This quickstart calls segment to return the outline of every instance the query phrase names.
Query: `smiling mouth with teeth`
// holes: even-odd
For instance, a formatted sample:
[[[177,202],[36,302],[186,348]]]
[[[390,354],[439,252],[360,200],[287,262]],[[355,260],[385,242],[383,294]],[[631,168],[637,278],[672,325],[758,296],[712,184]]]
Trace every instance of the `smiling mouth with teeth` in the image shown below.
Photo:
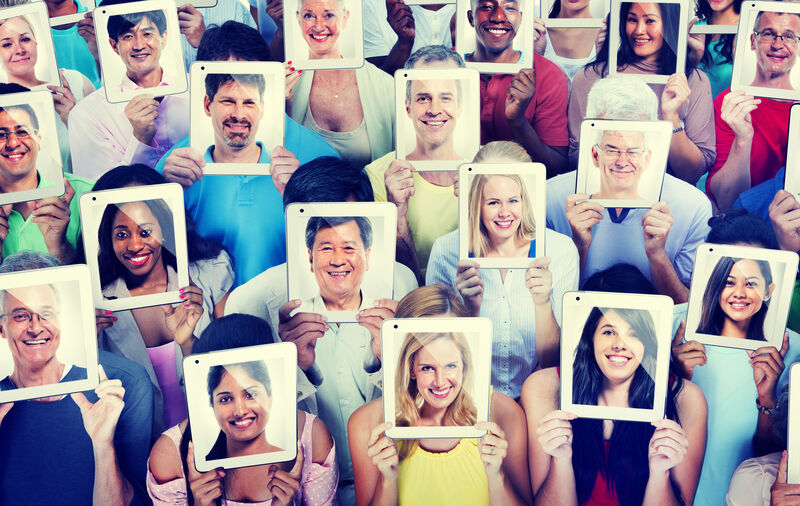
[[[337,278],[343,278],[347,276],[351,271],[347,270],[349,271],[328,271],[327,274],[332,277]]]
[[[452,389],[453,388],[449,386],[444,388],[436,389],[429,389],[435,398],[439,399],[443,399],[447,397]]]
[[[245,418],[237,420],[230,421],[229,423],[238,429],[243,429],[249,427],[255,421],[255,417],[248,417],[250,418]]]
[[[606,355],[606,357],[610,363],[614,366],[621,366],[626,365],[630,361],[632,357],[628,357],[620,355]]]
[[[737,301],[735,302],[729,302],[728,304],[732,309],[740,311],[745,309],[750,306],[750,303],[746,302]]]
[[[511,227],[514,222],[514,220],[504,220],[500,221],[496,220],[494,222],[497,227],[503,229],[507,229]]]
[[[43,345],[50,341],[50,339],[48,338],[41,338],[43,339],[28,340],[24,340],[23,343],[28,346],[34,346]]]
[[[144,265],[149,259],[152,254],[148,253],[141,255],[130,257],[132,256],[125,257],[128,262],[136,267]]]
[[[331,35],[332,34],[320,34],[322,35],[314,34],[310,34],[311,38],[317,41],[324,41],[328,39]]]

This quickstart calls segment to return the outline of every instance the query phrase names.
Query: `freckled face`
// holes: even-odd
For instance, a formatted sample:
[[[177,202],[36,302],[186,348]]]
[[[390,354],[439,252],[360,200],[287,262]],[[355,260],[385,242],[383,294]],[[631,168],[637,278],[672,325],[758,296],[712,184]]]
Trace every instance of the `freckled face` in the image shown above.
[[[464,366],[461,352],[453,341],[447,338],[440,338],[421,348],[415,355],[412,366],[411,378],[416,380],[417,388],[426,404],[435,409],[446,409],[454,400],[462,388]]]
[[[226,436],[241,442],[250,441],[263,434],[269,418],[269,411],[271,404],[271,399],[263,385],[249,375],[243,367],[230,366],[223,374],[220,383],[212,392],[212,405],[218,424]]]

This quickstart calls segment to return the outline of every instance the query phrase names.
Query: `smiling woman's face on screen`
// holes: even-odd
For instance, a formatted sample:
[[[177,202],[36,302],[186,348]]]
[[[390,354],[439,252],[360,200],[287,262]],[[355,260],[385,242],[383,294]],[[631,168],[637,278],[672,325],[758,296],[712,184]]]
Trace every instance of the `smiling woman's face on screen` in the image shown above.
[[[464,366],[461,352],[452,339],[440,338],[428,344],[420,349],[414,358],[412,373],[412,379],[416,380],[417,388],[425,403],[423,410],[427,407],[439,410],[447,408],[455,399],[462,387]]]
[[[32,72],[37,62],[37,42],[32,28],[25,18],[19,16],[3,20],[0,25],[0,61],[9,76],[23,76]]]
[[[297,16],[302,37],[309,46],[309,59],[339,58],[341,54],[338,45],[340,36],[347,25],[349,14],[344,5],[344,0],[298,0],[298,9]]]
[[[660,6],[656,3],[634,3],[623,21],[625,25],[625,32],[633,52],[639,57],[645,60],[656,60],[664,42],[662,14]]]
[[[112,245],[117,259],[133,276],[144,276],[151,272],[155,265],[161,261],[162,246],[164,236],[160,222],[148,205],[143,202],[133,202],[120,205],[112,223]]]
[[[212,405],[216,419],[221,429],[230,440],[241,442],[252,441],[264,433],[269,417],[269,412],[271,400],[266,388],[262,383],[252,377],[244,368],[235,366],[228,366],[222,375],[219,383],[212,393]]]
[[[631,325],[616,311],[611,310],[605,312],[598,322],[593,338],[595,358],[600,369],[606,379],[612,382],[624,381],[632,377],[639,366],[644,353],[644,345]]]
[[[756,261],[751,259],[741,259],[733,265],[724,283],[724,287],[719,298],[719,304],[728,319],[739,324],[748,324],[751,319],[761,308],[764,302],[769,299],[774,288],[774,283],[768,286],[765,277]]]

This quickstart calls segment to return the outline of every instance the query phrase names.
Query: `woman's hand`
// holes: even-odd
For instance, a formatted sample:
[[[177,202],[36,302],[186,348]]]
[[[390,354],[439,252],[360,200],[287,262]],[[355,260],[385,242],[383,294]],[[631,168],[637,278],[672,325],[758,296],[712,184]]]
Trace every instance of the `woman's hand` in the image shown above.
[[[117,319],[116,317],[112,316],[114,312],[107,310],[95,309],[96,325],[96,330],[98,337],[104,329],[110,328]]]
[[[97,402],[91,403],[82,392],[72,393],[71,397],[80,410],[86,432],[90,438],[94,447],[113,444],[115,429],[120,415],[124,406],[123,400],[125,391],[121,381],[117,379],[108,380],[103,368],[100,364],[98,370],[100,382],[94,391],[98,398]]]
[[[689,443],[684,430],[679,424],[672,420],[668,419],[661,419],[651,423],[656,429],[651,438],[648,450],[648,455],[650,474],[653,475],[662,472],[666,472],[682,462],[687,452]]]
[[[534,49],[536,53],[540,55],[544,55],[547,47],[546,27],[544,21],[540,18],[536,17],[538,18],[534,18],[533,29],[534,27]]]
[[[705,365],[708,360],[706,356],[706,348],[703,344],[696,341],[689,341],[683,342],[683,337],[686,331],[686,320],[681,320],[681,323],[672,342],[672,357],[675,361],[677,372],[683,378],[690,380],[692,376],[695,366],[701,365]]]
[[[390,299],[378,299],[374,306],[363,310],[356,314],[357,323],[365,328],[370,332],[371,338],[371,348],[374,356],[381,360],[381,334],[380,330],[383,321],[394,317],[398,302]]]
[[[285,98],[288,104],[290,104],[292,103],[294,95],[293,94],[293,88],[299,81],[303,71],[292,66],[292,61],[287,61],[285,64]],[[287,110],[289,107],[287,104]],[[291,111],[287,111],[288,114]]]
[[[706,35],[699,33],[691,33],[691,29],[695,25],[699,18],[694,17],[688,26],[689,33],[688,38],[688,57],[694,66],[698,66],[704,55],[705,47]]]
[[[368,442],[368,455],[372,460],[373,464],[377,467],[384,479],[389,480],[396,480],[398,472],[399,460],[397,449],[395,442],[385,434],[385,430],[392,427],[391,422],[385,422],[375,427],[371,432]]]
[[[176,308],[169,304],[160,307],[164,310],[166,327],[172,335],[176,343],[183,349],[194,341],[193,336],[196,324],[203,315],[203,293],[202,289],[194,285],[190,285],[179,290],[181,302]]]
[[[487,430],[486,434],[480,438],[478,446],[481,458],[487,475],[491,476],[500,473],[503,461],[507,454],[508,443],[505,437],[505,433],[495,422],[484,421],[476,424],[474,429],[481,430]]]
[[[547,304],[551,300],[552,282],[552,273],[549,269],[550,260],[547,256],[534,259],[531,263],[531,266],[527,269],[525,277],[526,286],[533,297],[534,304],[539,305]]]
[[[193,442],[189,441],[186,463],[189,485],[196,506],[211,506],[217,504],[216,500],[221,497],[223,489],[222,479],[225,475],[225,471],[220,468],[204,473],[200,473],[195,467]]]
[[[677,72],[669,77],[661,96],[661,104],[662,120],[671,121],[674,126],[679,119],[678,112],[680,108],[690,96],[691,92],[686,75],[682,72]]]
[[[770,408],[774,407],[776,402],[776,395],[775,391],[778,380],[785,367],[783,359],[788,351],[789,345],[788,332],[784,332],[782,346],[780,351],[773,346],[766,346],[747,352],[750,359],[750,363],[753,368],[753,377],[757,390],[759,403],[763,406]]]
[[[539,422],[537,429],[538,440],[543,450],[548,454],[558,459],[570,459],[572,456],[572,449],[573,431],[570,421],[576,419],[576,415],[565,411],[555,410],[544,416]]]
[[[465,303],[470,310],[471,316],[479,316],[483,293],[483,284],[482,279],[478,271],[479,265],[476,261],[467,259],[458,262],[457,270],[456,287]]]
[[[294,498],[301,485],[300,483],[304,457],[303,450],[300,444],[298,443],[297,457],[293,468],[288,472],[282,470],[276,465],[271,465],[268,474],[269,483],[268,486],[273,499],[272,505],[288,506],[294,503]]]
[[[52,93],[55,109],[61,120],[64,125],[68,125],[68,116],[71,110],[76,105],[76,100],[63,73],[63,69],[59,69],[59,72],[63,86],[48,85],[47,87]]]
[[[599,54],[601,51],[602,47],[606,40],[608,30],[607,19],[602,19],[602,26],[598,32],[596,37],[595,44],[596,53]]]

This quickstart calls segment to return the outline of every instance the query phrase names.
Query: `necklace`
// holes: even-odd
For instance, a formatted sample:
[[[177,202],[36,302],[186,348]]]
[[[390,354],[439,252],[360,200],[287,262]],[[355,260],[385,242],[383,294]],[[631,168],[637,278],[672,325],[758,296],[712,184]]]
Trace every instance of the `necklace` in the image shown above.
[[[353,72],[348,74],[352,77],[348,77],[342,85],[336,90],[329,90],[333,95],[334,100],[339,98],[339,94],[343,92],[351,83],[354,79],[355,75],[355,72]],[[319,80],[325,85],[330,86],[333,80],[323,80]],[[315,75],[315,79],[320,75],[318,70]]]

